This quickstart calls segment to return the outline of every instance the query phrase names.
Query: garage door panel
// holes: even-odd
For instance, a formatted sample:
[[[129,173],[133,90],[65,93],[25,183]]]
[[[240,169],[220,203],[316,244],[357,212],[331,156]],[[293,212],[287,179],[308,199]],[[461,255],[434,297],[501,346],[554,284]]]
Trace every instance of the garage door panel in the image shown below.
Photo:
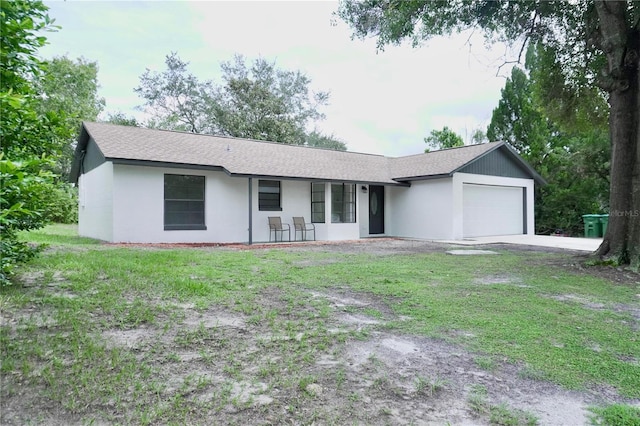
[[[463,184],[463,234],[464,238],[486,236],[524,234],[524,216],[523,187],[515,187],[468,184]]]

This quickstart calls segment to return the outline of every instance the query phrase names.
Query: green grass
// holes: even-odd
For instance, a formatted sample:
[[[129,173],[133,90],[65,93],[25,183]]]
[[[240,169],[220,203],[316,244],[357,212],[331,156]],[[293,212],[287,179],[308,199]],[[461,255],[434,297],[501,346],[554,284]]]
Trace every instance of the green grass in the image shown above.
[[[311,298],[308,292],[345,288],[380,298],[397,317],[407,318],[383,325],[387,329],[445,339],[477,353],[476,364],[489,372],[497,368],[497,359],[523,364],[522,376],[552,381],[573,390],[609,384],[625,397],[640,398],[640,341],[633,316],[619,306],[638,307],[638,284],[617,285],[605,280],[547,265],[546,259],[555,259],[562,254],[503,252],[498,256],[452,256],[440,253],[378,256],[290,250],[158,249],[112,246],[77,236],[74,227],[58,225],[25,235],[31,242],[49,244],[50,248],[32,262],[19,268],[21,278],[32,277],[29,283],[1,289],[0,310],[16,324],[0,327],[1,373],[18,383],[39,389],[70,412],[86,416],[88,407],[98,407],[114,423],[190,423],[204,411],[222,410],[231,403],[239,411],[251,403],[231,396],[230,383],[212,383],[208,377],[186,376],[170,390],[162,379],[163,371],[181,366],[177,351],[193,350],[208,368],[219,367],[227,381],[240,381],[252,371],[270,387],[304,399],[306,386],[319,378],[307,371],[321,353],[333,350],[349,338],[368,339],[367,329],[349,334],[329,332],[326,322],[331,310],[326,299]],[[247,324],[260,330],[259,348],[252,348],[248,338],[214,327],[181,327],[186,311],[180,306],[191,306],[195,314],[212,310],[245,315]],[[154,331],[154,339],[141,351],[110,345],[101,337],[106,330],[125,333],[143,328]],[[499,406],[487,409],[495,424],[511,424],[514,415],[521,424],[530,423],[526,416]],[[361,395],[349,388],[343,367],[337,369],[332,379],[350,404],[360,403]],[[521,285],[480,283],[483,277],[512,274]],[[432,394],[445,384],[418,378],[415,389]],[[352,308],[361,314],[380,319],[388,317],[375,307]],[[211,392],[208,400],[185,403],[192,393]],[[304,419],[304,412],[295,410],[299,403],[290,399],[286,405]],[[172,350],[163,353],[162,338],[171,343]],[[263,352],[275,354],[274,358],[264,359]]]
[[[569,294],[609,306],[624,303],[637,306],[635,286],[619,286],[595,277],[580,275],[558,269],[550,272],[548,267],[524,261],[523,255],[503,253],[500,257],[459,257],[442,254],[431,254],[369,259],[363,256],[323,267],[321,272],[307,278],[307,282],[316,286],[348,285],[357,290],[393,298],[396,312],[413,319],[396,323],[398,327],[410,332],[449,339],[490,355],[506,356],[509,360],[524,362],[532,369],[543,372],[545,377],[571,388],[578,388],[597,383],[609,383],[620,389],[627,396],[640,397],[640,367],[623,360],[640,352],[640,346],[630,313],[591,309],[577,302],[556,300],[552,297]],[[512,270],[527,287],[500,284],[480,285],[473,280],[478,277],[503,274]],[[527,257],[547,256],[528,253]]]
[[[593,413],[590,420],[592,424],[603,426],[636,426],[640,425],[640,408],[622,404],[613,404],[605,407],[594,407],[589,410]]]

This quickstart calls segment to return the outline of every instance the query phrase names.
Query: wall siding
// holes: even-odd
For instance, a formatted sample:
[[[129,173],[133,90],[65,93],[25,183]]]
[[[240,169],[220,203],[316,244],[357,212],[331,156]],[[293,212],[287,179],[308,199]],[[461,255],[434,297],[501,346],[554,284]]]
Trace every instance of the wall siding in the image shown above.
[[[486,175],[530,179],[531,177],[527,171],[518,164],[507,154],[501,149],[497,149],[462,168],[459,172],[462,173]]]
[[[83,163],[81,169],[86,173],[90,172],[101,165],[105,163],[105,159],[103,155],[93,139],[91,138],[88,143],[86,148],[86,152],[84,156]]]

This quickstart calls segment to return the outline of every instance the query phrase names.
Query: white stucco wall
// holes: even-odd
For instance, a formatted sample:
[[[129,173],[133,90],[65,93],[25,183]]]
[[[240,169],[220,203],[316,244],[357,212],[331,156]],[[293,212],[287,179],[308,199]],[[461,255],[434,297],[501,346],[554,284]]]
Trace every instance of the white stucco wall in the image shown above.
[[[231,178],[223,172],[123,165],[114,165],[113,203],[114,207],[113,224],[113,242],[124,242],[173,243],[180,242],[209,243],[243,242],[248,241],[248,186],[247,179]],[[205,218],[206,230],[164,230],[164,173],[205,176]]]
[[[431,180],[413,181],[410,187],[389,187],[386,192],[387,204],[386,217],[387,235],[401,237],[427,239],[451,239],[453,234],[453,205],[452,190],[453,182],[452,178],[444,178]]]
[[[117,165],[107,162],[79,177],[79,231],[81,235],[113,242],[167,243],[178,242],[214,243],[247,242],[249,238],[249,221],[248,178],[230,177],[224,172],[124,165]],[[526,189],[526,211],[527,233],[534,234],[534,180],[457,173],[451,178],[416,181],[409,187],[385,187],[385,235],[411,238],[434,239],[462,239],[464,228],[464,184],[503,186]],[[205,218],[206,230],[164,230],[164,173],[205,176]],[[285,223],[291,224],[291,240],[295,239],[292,216],[303,216],[308,223],[311,219],[311,184],[306,181],[281,181],[282,211],[259,211],[258,200],[259,178],[252,178],[252,239],[254,243],[269,241],[268,216],[280,216]],[[369,236],[368,193],[362,192],[362,184],[356,184],[356,223],[331,223],[331,183],[325,184],[325,223],[316,223],[317,240],[350,240]]]
[[[249,178],[231,177],[221,171],[211,171],[113,164],[108,162],[81,176],[79,182],[80,188],[79,231],[81,235],[112,242],[149,243],[242,243],[249,241],[249,202],[248,198]],[[206,230],[164,230],[164,173],[205,176],[205,220]],[[282,211],[259,211],[258,198],[259,178],[252,178],[252,239],[254,243],[269,242],[268,216],[280,216],[283,222],[291,225],[291,241],[295,238],[292,216],[303,216],[308,223],[311,219],[311,184],[306,181],[281,181]],[[315,223],[317,231],[316,240],[343,240],[359,238],[359,223],[345,224],[330,223],[331,200],[330,187],[328,182],[325,186],[327,219],[325,223]],[[361,194],[357,192],[357,209],[361,208]]]
[[[113,235],[113,163],[107,162],[80,176],[78,184],[79,190],[78,229],[79,235],[92,238],[108,241],[112,241]]]
[[[453,196],[454,226],[453,239],[462,239],[464,235],[464,212],[463,208],[464,204],[463,199],[464,184],[471,184],[501,186],[509,187],[526,188],[526,210],[527,234],[531,235],[535,234],[534,205],[534,181],[531,179],[527,179],[471,174],[459,173],[455,173],[453,177]],[[509,205],[503,208],[508,209]]]

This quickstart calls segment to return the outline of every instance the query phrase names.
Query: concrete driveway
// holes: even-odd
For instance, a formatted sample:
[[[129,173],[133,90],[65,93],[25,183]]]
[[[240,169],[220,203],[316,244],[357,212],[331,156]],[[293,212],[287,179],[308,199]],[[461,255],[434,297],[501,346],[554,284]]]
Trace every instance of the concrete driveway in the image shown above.
[[[538,246],[559,248],[589,252],[593,252],[599,247],[602,242],[602,238],[583,238],[534,235],[506,235],[504,236],[478,237],[473,239],[464,240],[448,241],[448,243],[464,245],[477,245],[499,243]]]

